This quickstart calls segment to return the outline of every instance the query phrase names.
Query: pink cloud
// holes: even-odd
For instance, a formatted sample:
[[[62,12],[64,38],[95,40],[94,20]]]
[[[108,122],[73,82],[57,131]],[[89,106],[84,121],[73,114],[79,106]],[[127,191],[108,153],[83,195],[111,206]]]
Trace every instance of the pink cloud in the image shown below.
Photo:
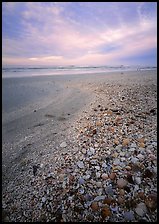
[[[22,22],[25,32],[18,38],[3,38],[3,63],[19,64],[57,64],[61,65],[72,64],[101,64],[110,63],[114,61],[118,61],[118,59],[124,56],[128,56],[143,52],[153,48],[157,47],[156,22],[140,18],[139,23],[131,25],[131,27],[122,21],[120,26],[117,28],[112,28],[103,26],[100,30],[96,26],[88,28],[88,30],[84,32],[82,26],[78,26],[77,22],[63,14],[64,9],[64,5],[60,4],[52,4],[45,7],[45,13],[42,5],[40,2],[36,4],[30,2],[26,3],[27,9],[21,14],[23,15]],[[121,47],[111,52],[103,51],[101,53],[101,49],[104,45],[109,47],[110,43]],[[32,21],[32,19],[36,20],[39,25],[37,26]]]

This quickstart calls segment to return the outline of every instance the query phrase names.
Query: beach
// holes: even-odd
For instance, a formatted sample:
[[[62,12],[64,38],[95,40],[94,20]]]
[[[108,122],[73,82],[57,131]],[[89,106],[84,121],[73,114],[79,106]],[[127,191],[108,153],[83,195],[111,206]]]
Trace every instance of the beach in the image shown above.
[[[26,222],[69,221],[73,222],[84,221],[98,222],[110,221],[114,222],[141,221],[153,222],[157,221],[157,70],[143,71],[107,72],[109,73],[43,76],[2,79],[2,195],[3,221]]]

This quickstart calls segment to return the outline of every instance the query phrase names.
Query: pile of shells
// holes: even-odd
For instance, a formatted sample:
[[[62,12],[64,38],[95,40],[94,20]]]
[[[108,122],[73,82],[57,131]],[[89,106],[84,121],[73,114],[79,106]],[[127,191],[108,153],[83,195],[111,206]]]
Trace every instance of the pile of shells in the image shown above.
[[[124,86],[103,83],[95,87],[91,86],[96,95],[94,102],[92,102],[70,129],[68,129],[68,137],[60,140],[58,147],[52,143],[52,148],[57,147],[58,150],[51,154],[51,150],[46,149],[46,155],[37,161],[40,162],[29,169],[25,169],[26,163],[24,169],[14,182],[9,184],[8,188],[3,194],[3,199],[2,203],[3,211],[3,221],[39,221],[44,222],[46,221],[65,222],[69,221],[74,222],[82,221],[95,222],[103,222],[107,221],[116,222],[128,222],[126,221],[138,222],[142,221],[149,222],[153,222],[157,221],[157,133],[156,86],[135,84],[132,86]]]

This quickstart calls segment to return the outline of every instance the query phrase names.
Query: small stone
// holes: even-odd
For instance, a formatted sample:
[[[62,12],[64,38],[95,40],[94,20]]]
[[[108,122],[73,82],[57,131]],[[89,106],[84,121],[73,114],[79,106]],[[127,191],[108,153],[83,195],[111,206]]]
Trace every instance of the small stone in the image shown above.
[[[135,210],[135,211],[138,215],[142,217],[146,214],[147,210],[145,203],[142,203],[142,202],[138,204]]]
[[[135,177],[135,181],[137,184],[141,184],[141,178],[139,177]]]
[[[108,179],[108,174],[104,173],[102,175],[102,179],[104,180]]]
[[[107,167],[106,163],[102,163],[102,167],[105,168]]]
[[[45,203],[46,202],[46,198],[44,197],[42,197],[42,202]]]
[[[100,166],[95,166],[96,171],[97,170],[100,170]]]
[[[119,195],[124,196],[125,194],[125,193],[124,189],[120,189],[119,191]]]
[[[132,148],[136,148],[136,143],[132,143],[131,146]]]
[[[60,147],[64,148],[68,145],[67,144],[66,142],[62,142],[60,145]]]
[[[129,150],[129,152],[133,152],[137,149],[135,147],[131,147]]]
[[[85,152],[87,152],[85,148],[82,148],[82,153],[85,154],[87,153]]]
[[[109,176],[111,180],[114,180],[116,176],[116,175],[113,171]]]
[[[128,183],[125,179],[121,178],[117,180],[117,184],[119,188],[124,188]]]
[[[117,158],[116,158],[113,163],[115,165],[120,165],[120,160]]]
[[[102,182],[96,182],[96,186],[98,187],[102,187]]]
[[[101,174],[100,172],[96,172],[96,177],[99,178],[100,178]]]
[[[87,152],[88,155],[90,156],[94,155],[95,151],[95,149],[91,147],[90,148]]]
[[[138,162],[138,158],[134,157],[132,157],[131,160],[132,163],[135,164]]]
[[[107,186],[105,189],[105,191],[108,195],[113,196],[114,195],[114,191],[112,187],[113,186]]]
[[[124,198],[119,196],[118,198],[118,202],[119,204],[123,204],[124,202]]]
[[[122,157],[120,158],[121,162],[123,162],[127,159],[124,157]]]
[[[77,164],[78,167],[82,169],[83,167],[84,169],[84,163],[82,161],[78,161]]]
[[[143,156],[145,155],[139,154],[136,156],[138,157],[140,161],[144,160],[145,157]]]
[[[130,221],[132,221],[134,218],[134,212],[130,210],[131,211],[126,211],[124,214],[124,216],[125,220]]]
[[[87,180],[91,177],[88,173],[88,175],[83,176],[84,179]]]
[[[91,208],[93,211],[98,211],[99,210],[99,206],[98,202],[94,201],[93,203],[92,201]]]
[[[120,152],[120,156],[122,157],[125,156],[125,152]]]
[[[84,184],[85,182],[83,178],[79,178],[79,180],[78,181],[80,185]]]

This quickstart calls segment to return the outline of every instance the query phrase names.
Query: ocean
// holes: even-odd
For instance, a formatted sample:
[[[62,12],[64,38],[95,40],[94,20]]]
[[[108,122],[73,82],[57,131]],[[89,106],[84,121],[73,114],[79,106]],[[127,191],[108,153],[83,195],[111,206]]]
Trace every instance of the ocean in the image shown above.
[[[102,73],[120,71],[130,71],[145,70],[149,70],[156,69],[156,67],[154,66],[138,66],[140,65],[134,66],[127,66],[122,65],[118,66],[63,66],[43,67],[35,67],[31,66],[25,67],[3,67],[2,70],[2,78],[21,77],[39,76],[52,75],[60,75],[75,74],[79,74],[98,73]]]

